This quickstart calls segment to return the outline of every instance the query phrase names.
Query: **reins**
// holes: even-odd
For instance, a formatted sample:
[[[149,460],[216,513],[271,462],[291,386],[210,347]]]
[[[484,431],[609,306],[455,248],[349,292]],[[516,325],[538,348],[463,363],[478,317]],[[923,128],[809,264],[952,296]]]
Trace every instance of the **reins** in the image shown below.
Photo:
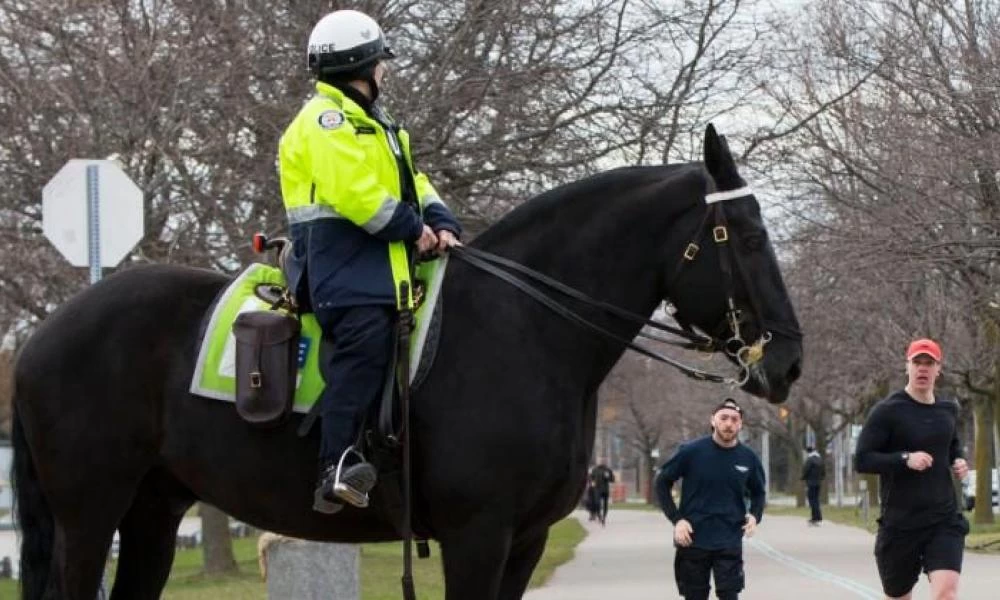
[[[676,280],[684,266],[695,259],[700,249],[699,242],[709,220],[713,218],[712,239],[719,247],[720,264],[727,296],[726,323],[733,334],[727,339],[698,333],[687,327],[679,328],[649,319],[609,303],[594,299],[582,292],[513,260],[473,247],[458,245],[451,248],[450,253],[470,265],[505,281],[563,318],[608,340],[662,363],[672,366],[693,379],[740,386],[747,382],[751,366],[762,360],[765,346],[772,338],[770,328],[791,338],[801,338],[801,333],[765,323],[754,287],[735,251],[725,252],[725,247],[737,234],[730,231],[720,202],[750,196],[751,192],[746,186],[733,190],[705,194],[706,213],[679,260],[672,279]],[[739,364],[739,376],[734,378],[694,368],[620,336],[578,314],[544,292],[539,287],[550,289],[581,303],[627,322],[665,332],[686,339],[682,343],[641,330],[636,336],[684,348],[711,352],[724,351]],[[734,262],[736,271],[747,290],[751,309],[761,330],[760,338],[748,344],[741,334],[742,311],[736,306],[734,290]],[[541,285],[533,285],[529,280]]]
[[[468,246],[453,246],[449,253],[470,265],[505,281],[567,320],[593,332],[606,339],[617,343],[657,361],[673,366],[689,377],[699,380],[723,383],[739,383],[734,379],[687,366],[674,359],[634,343],[594,323],[561,304],[530,283],[496,265],[502,265],[546,286],[590,306],[601,309],[610,314],[634,323],[650,326],[702,343],[709,339],[690,332],[647,319],[629,311],[591,298],[578,290],[574,289],[530,268],[500,256]]]

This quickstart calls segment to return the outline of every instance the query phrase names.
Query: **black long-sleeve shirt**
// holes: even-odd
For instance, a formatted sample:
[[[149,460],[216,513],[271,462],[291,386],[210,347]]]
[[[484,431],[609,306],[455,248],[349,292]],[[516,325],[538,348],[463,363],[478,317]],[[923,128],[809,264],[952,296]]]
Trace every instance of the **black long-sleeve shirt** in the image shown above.
[[[809,454],[803,466],[801,478],[800,479],[806,481],[808,485],[820,485],[825,477],[825,466],[822,458],[818,453],[814,452]]]
[[[682,518],[690,522],[693,530],[692,547],[713,550],[740,546],[745,515],[749,512],[760,523],[766,498],[765,478],[762,464],[753,450],[741,443],[727,449],[715,443],[711,436],[706,436],[682,445],[671,459],[661,467],[656,479],[656,490],[660,505],[668,519],[674,524]],[[672,485],[682,478],[681,503],[679,509],[671,496]],[[749,511],[746,504],[747,495],[750,499]]]
[[[956,402],[938,397],[934,404],[925,404],[917,401],[901,389],[877,403],[872,409],[858,439],[855,457],[855,469],[861,473],[876,473],[880,475],[881,525],[903,529],[914,529],[941,522],[953,517],[959,510],[952,475],[952,464],[962,453],[957,433],[958,407]],[[913,470],[907,467],[902,453],[925,451],[933,457],[932,467],[923,471]]]

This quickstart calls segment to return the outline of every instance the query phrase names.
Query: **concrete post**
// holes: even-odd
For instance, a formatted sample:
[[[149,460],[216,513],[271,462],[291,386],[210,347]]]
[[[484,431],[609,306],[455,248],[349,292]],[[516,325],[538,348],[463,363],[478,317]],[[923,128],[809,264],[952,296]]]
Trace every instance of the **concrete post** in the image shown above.
[[[360,600],[359,549],[357,545],[313,542],[267,534],[258,542],[270,600]]]

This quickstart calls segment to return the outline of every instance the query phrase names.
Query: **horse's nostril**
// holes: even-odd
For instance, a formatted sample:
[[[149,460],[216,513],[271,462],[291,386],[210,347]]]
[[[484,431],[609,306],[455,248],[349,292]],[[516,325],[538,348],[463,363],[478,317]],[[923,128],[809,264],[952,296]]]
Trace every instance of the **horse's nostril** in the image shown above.
[[[790,383],[795,382],[801,375],[801,360],[797,360],[796,362],[791,365],[787,373],[786,378],[787,382]]]

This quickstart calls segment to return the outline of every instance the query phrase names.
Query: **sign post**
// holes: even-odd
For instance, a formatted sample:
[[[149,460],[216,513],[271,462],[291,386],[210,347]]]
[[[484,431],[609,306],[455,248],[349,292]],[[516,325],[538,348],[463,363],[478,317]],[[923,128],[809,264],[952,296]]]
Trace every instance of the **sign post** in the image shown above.
[[[141,191],[113,160],[99,160],[71,159],[46,184],[42,191],[43,233],[73,266],[90,267],[90,283],[100,281],[102,267],[114,267],[128,254],[141,239],[144,231],[143,196]]]
[[[86,170],[88,218],[88,240],[89,244],[88,259],[90,270],[90,281],[92,285],[101,279],[100,249],[100,231],[99,226],[100,222],[99,199],[99,174],[97,165],[87,165]]]

